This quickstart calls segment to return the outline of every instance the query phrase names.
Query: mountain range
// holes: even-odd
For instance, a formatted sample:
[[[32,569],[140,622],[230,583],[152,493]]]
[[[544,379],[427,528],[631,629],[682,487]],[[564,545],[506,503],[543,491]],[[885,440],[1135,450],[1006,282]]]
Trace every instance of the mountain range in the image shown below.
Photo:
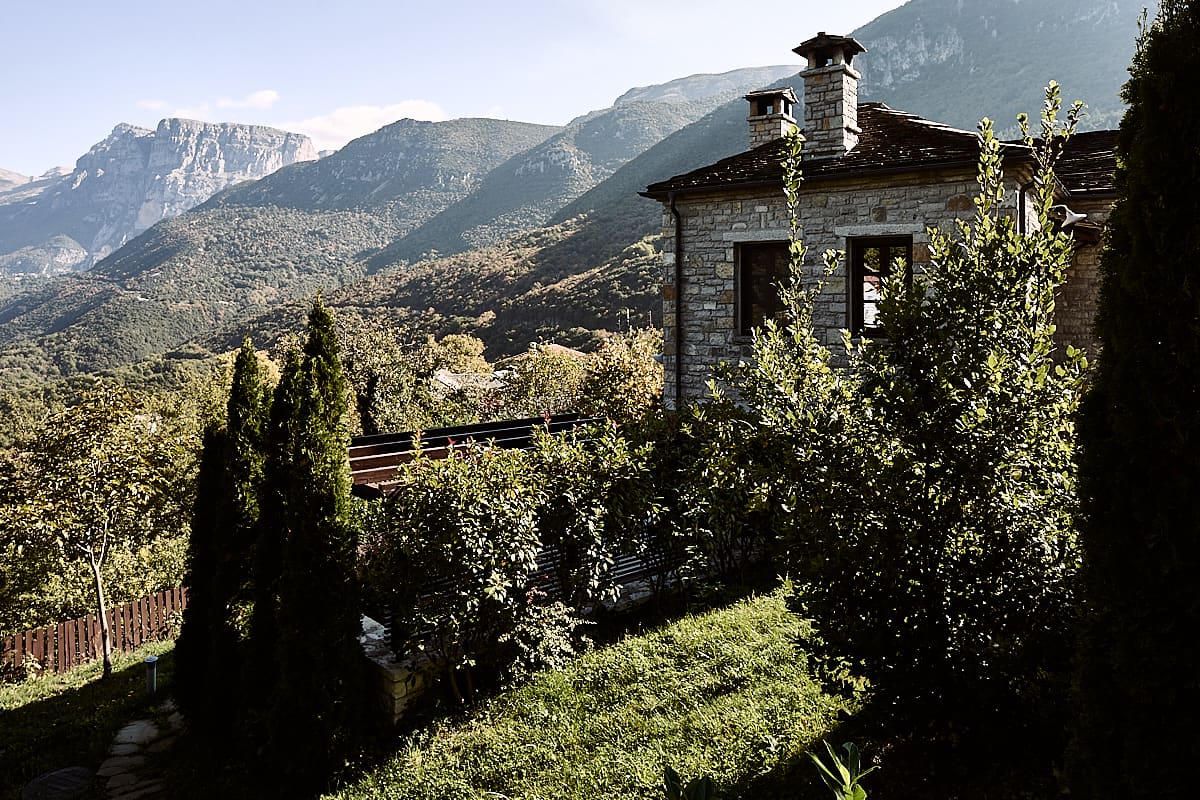
[[[18,181],[15,173],[0,174],[0,271],[43,273],[88,268],[158,221],[185,212],[227,186],[267,176],[285,165],[318,157],[308,137],[267,127],[227,123],[217,124],[181,119],[163,119],[154,131],[126,124],[117,125],[109,135],[78,159],[72,171],[53,171],[35,180]]]
[[[656,236],[662,221],[661,207],[635,194],[647,185],[747,148],[745,92],[770,85],[801,86],[798,64],[683,79],[628,91],[609,108],[591,112],[560,128],[492,120],[398,121],[320,160],[291,164],[262,179],[225,188],[185,213],[163,220],[84,272],[57,278],[0,300],[0,382],[20,354],[22,373],[43,376],[114,367],[181,346],[219,349],[235,343],[245,329],[267,338],[297,327],[302,304],[320,286],[330,303],[421,325],[431,332],[468,331],[481,335],[496,354],[517,351],[538,336],[583,344],[598,330],[617,328],[627,321],[650,322],[659,305]],[[1118,94],[1136,39],[1140,5],[1130,0],[1062,0],[1052,6],[1012,0],[914,0],[851,33],[868,48],[854,63],[863,75],[861,96],[960,127],[970,127],[985,114],[1013,128],[1018,110],[1037,114],[1047,80],[1058,79],[1068,100],[1079,96],[1091,106],[1086,127],[1113,127],[1122,111]],[[816,31],[797,31],[798,42]]]

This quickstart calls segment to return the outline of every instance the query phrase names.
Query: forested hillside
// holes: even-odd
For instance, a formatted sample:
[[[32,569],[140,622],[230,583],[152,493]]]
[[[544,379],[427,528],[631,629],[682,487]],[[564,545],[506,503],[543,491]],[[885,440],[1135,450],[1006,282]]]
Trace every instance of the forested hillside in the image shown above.
[[[797,64],[684,79],[628,91],[611,108],[584,114],[563,129],[481,119],[430,123],[403,120],[353,142],[330,157],[285,168],[265,179],[231,188],[180,218],[161,223],[82,276],[33,287],[0,285],[0,361],[3,379],[66,374],[127,364],[193,342],[209,347],[237,342],[242,329],[278,330],[290,304],[302,303],[318,288],[334,289],[370,277],[370,283],[344,292],[365,309],[368,296],[384,305],[370,313],[428,321],[436,330],[474,331],[503,353],[522,349],[531,336],[585,343],[593,330],[612,329],[627,312],[647,319],[658,303],[660,281],[650,258],[622,256],[645,250],[663,222],[659,205],[636,195],[646,185],[743,150],[748,143],[743,92],[769,84],[801,87]],[[1140,5],[1129,0],[1067,0],[1052,7],[978,0],[914,0],[853,32],[868,50],[854,61],[863,74],[862,97],[968,129],[985,115],[996,119],[999,131],[1013,128],[1018,111],[1037,112],[1044,83],[1056,78],[1068,99],[1083,98],[1092,108],[1082,127],[1111,125],[1119,113],[1118,91],[1135,38]],[[789,58],[788,53],[763,53],[765,62]]]

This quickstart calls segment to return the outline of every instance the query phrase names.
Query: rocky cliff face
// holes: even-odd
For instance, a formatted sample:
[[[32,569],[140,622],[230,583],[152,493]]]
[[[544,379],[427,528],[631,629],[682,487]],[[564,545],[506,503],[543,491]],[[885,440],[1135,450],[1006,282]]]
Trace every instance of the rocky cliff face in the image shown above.
[[[262,177],[288,164],[317,158],[315,150],[306,136],[261,126],[165,119],[153,131],[122,123],[77,161],[75,169],[63,175],[49,175],[0,190],[0,269],[45,272],[87,268],[157,222],[186,211],[233,184]],[[63,259],[63,237],[78,245],[79,260],[68,265]],[[21,258],[6,258],[20,251]]]
[[[24,175],[0,168],[0,192],[4,192],[25,184],[33,180],[28,176]]]
[[[912,0],[852,33],[868,50],[853,62],[863,75],[860,99],[886,101],[890,106],[971,130],[983,116],[991,117],[1002,136],[1018,136],[1015,120],[1018,113],[1028,113],[1035,128],[1045,86],[1051,79],[1061,84],[1064,106],[1079,98],[1090,108],[1082,129],[1116,128],[1123,109],[1118,93],[1134,50],[1138,19],[1144,4],[1138,0],[1059,0],[1052,4],[1032,4],[1018,0]]]

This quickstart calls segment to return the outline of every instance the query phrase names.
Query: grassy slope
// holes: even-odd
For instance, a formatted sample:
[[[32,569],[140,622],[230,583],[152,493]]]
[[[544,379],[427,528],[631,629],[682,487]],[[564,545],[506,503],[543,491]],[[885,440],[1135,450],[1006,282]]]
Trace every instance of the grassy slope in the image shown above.
[[[685,778],[711,774],[725,799],[816,796],[807,790],[816,781],[810,766],[801,764],[800,781],[793,783],[790,765],[830,729],[844,702],[822,693],[809,672],[806,657],[796,646],[809,635],[807,624],[788,612],[779,593],[676,621],[662,629],[584,655],[566,669],[543,674],[524,687],[501,694],[465,719],[437,722],[402,744],[392,760],[330,797],[345,800],[361,798],[538,798],[661,798],[663,765],[672,764]]]
[[[17,800],[24,784],[45,772],[77,765],[96,768],[103,759],[117,731],[131,720],[149,715],[153,703],[145,691],[145,672],[142,660],[147,655],[165,656],[173,651],[173,640],[151,644],[131,654],[114,653],[114,672],[109,680],[100,680],[103,665],[97,660],[61,676],[51,675],[12,685],[0,685],[0,800]],[[170,681],[172,660],[168,657],[159,661],[158,684],[163,687]]]

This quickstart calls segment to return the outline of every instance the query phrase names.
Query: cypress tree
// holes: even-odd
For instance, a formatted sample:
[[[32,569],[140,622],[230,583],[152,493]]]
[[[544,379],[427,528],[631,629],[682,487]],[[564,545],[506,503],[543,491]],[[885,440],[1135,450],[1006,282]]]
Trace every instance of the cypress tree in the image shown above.
[[[278,637],[278,587],[282,566],[284,548],[289,528],[285,516],[294,489],[291,485],[291,457],[296,449],[293,433],[301,388],[301,355],[296,349],[285,352],[280,379],[274,390],[266,429],[263,433],[264,448],[263,478],[259,499],[260,513],[251,561],[252,577],[251,595],[253,600],[242,685],[241,722],[239,726],[246,756],[260,757],[266,738],[266,719],[278,674],[276,652]]]
[[[279,459],[277,476],[287,481],[276,488],[285,503],[278,520],[285,530],[276,612],[278,681],[270,714],[269,737],[271,751],[285,785],[296,790],[312,788],[329,779],[351,754],[359,725],[362,659],[358,638],[361,628],[355,561],[357,537],[350,519],[350,485],[348,460],[348,385],[342,373],[332,318],[318,297],[310,314],[304,358],[289,389],[294,404],[285,449],[270,455]]]
[[[192,721],[201,721],[208,705],[208,673],[216,603],[213,594],[213,578],[217,569],[218,549],[215,542],[219,527],[219,506],[222,501],[225,441],[225,432],[218,423],[212,422],[205,428],[199,466],[184,582],[188,595],[188,607],[184,610],[180,636],[175,649],[174,693],[183,711]]]
[[[1072,795],[1080,797],[1180,797],[1191,794],[1192,773],[1200,758],[1200,737],[1190,710],[1200,706],[1200,507],[1200,393],[1200,199],[1200,151],[1197,147],[1200,111],[1194,80],[1200,69],[1200,13],[1194,0],[1163,0],[1156,21],[1142,34],[1122,96],[1129,105],[1120,127],[1115,181],[1118,197],[1111,214],[1101,269],[1101,290],[1096,328],[1102,347],[1093,387],[1085,401],[1080,426],[1081,498],[1086,515],[1082,528],[1087,619],[1077,681],[1080,704],[1073,756]]]
[[[242,628],[241,613],[249,599],[250,572],[247,561],[256,531],[262,474],[262,430],[266,396],[256,354],[248,338],[236,359],[224,428],[214,423],[206,429],[194,512],[187,581],[190,602],[184,616],[178,676],[180,698],[193,722],[205,729],[212,725],[224,727],[213,713],[236,704],[239,698]]]
[[[213,622],[208,668],[208,690],[212,709],[226,708],[240,699],[244,628],[243,616],[250,599],[251,573],[249,559],[257,532],[263,465],[263,434],[267,397],[256,352],[250,340],[246,337],[236,359],[228,407],[223,451],[222,497],[218,505],[218,534],[214,541],[219,545],[212,582]],[[227,729],[233,722],[226,718],[219,727]]]

